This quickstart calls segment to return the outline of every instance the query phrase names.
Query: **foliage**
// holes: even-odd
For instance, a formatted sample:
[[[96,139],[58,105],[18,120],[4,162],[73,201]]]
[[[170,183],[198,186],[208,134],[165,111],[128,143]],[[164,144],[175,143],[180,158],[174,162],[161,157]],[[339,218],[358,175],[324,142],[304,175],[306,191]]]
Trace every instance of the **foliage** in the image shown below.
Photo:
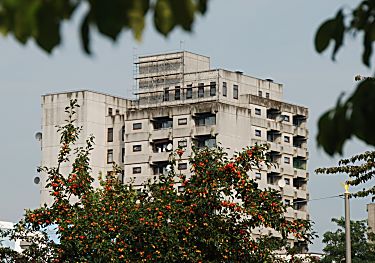
[[[356,89],[350,97],[343,102],[341,95],[335,107],[327,111],[320,117],[319,124],[319,131],[317,139],[318,143],[328,154],[332,155],[336,153],[342,154],[342,150],[345,142],[353,136],[373,146],[375,145],[374,123],[375,109],[373,102],[375,98],[375,81],[371,77],[360,82]],[[318,30],[315,37],[315,50],[320,53],[328,49],[333,42],[332,59],[335,59],[336,54],[344,44],[344,39],[346,35],[363,37],[363,46],[362,61],[366,66],[370,67],[370,60],[372,53],[372,46],[375,39],[374,34],[375,2],[370,0],[364,0],[358,6],[351,10],[341,8],[334,17],[322,23]],[[360,80],[360,77],[355,80]]]
[[[350,179],[345,183],[353,186],[357,186],[371,181],[375,174],[375,151],[369,151],[364,153],[353,156],[347,159],[343,159],[338,162],[339,166],[333,167],[323,168],[319,168],[315,170],[316,173],[333,174],[344,173],[348,174]],[[357,197],[362,197],[371,196],[374,200],[375,196],[375,185],[367,189],[366,188],[353,194],[350,196]]]
[[[374,233],[367,233],[367,224],[365,220],[361,221],[351,221],[352,263],[366,263],[375,262],[375,243],[372,241],[375,241]],[[323,250],[327,255],[322,259],[321,263],[341,262],[345,257],[345,231],[342,229],[345,229],[345,219],[341,217],[340,219],[333,218],[332,221],[338,225],[339,229],[334,232],[329,231],[325,233],[323,237],[323,241],[326,245]]]
[[[61,24],[66,20],[71,20],[77,9],[84,7],[85,11],[80,18],[80,34],[82,46],[87,55],[91,53],[90,40],[90,36],[93,28],[97,29],[99,33],[115,41],[123,30],[131,30],[135,38],[140,40],[145,26],[145,18],[150,13],[152,14],[155,28],[158,32],[166,36],[177,26],[187,31],[191,31],[196,14],[205,14],[208,0],[113,0],[109,2],[104,0],[56,0],[52,1],[36,0],[0,0],[0,33],[5,34],[13,34],[19,43],[25,44],[30,39],[34,39],[40,48],[49,53],[56,47],[61,44]]]
[[[51,168],[43,167],[39,168],[48,174],[48,182],[54,201],[50,207],[46,206],[27,212],[25,216],[8,235],[14,238],[24,239],[31,236],[24,233],[39,231],[43,234],[33,236],[40,239],[33,243],[33,249],[24,251],[23,257],[29,260],[36,259],[40,262],[278,262],[274,252],[287,247],[287,238],[293,237],[302,242],[309,242],[312,237],[310,222],[303,220],[287,220],[284,216],[285,209],[279,192],[270,189],[261,191],[249,176],[249,171],[254,167],[270,164],[266,161],[266,146],[247,147],[232,158],[228,158],[221,148],[201,149],[194,148],[194,155],[190,157],[192,172],[188,177],[175,173],[174,169],[155,180],[144,185],[141,192],[137,192],[132,185],[125,185],[119,182],[115,176],[118,170],[114,168],[114,173],[100,180],[101,187],[94,189],[90,186],[93,179],[90,173],[89,158],[93,143],[92,136],[86,142],[86,147],[78,147],[73,153],[71,148],[77,140],[80,129],[74,125],[76,101],[72,101],[66,110],[69,115],[67,124],[60,128],[61,136],[61,144],[57,167]],[[75,156],[71,172],[66,176],[60,173],[60,165],[68,162],[72,152]],[[265,234],[256,239],[251,233],[256,227],[266,227],[278,235]],[[56,226],[59,242],[46,239],[45,228]],[[173,168],[185,153],[183,149],[177,149],[170,161]],[[176,191],[176,182],[185,188],[183,192]]]

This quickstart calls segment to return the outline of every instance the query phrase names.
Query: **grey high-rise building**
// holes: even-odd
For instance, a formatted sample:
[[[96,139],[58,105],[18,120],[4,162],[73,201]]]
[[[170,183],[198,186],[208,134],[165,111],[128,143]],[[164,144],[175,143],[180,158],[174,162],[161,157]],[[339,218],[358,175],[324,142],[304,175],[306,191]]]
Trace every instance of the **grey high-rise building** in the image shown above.
[[[88,90],[42,95],[42,102],[42,165],[49,166],[55,165],[59,146],[59,137],[56,126],[64,123],[65,115],[64,110],[70,99],[77,99],[81,107],[78,110],[78,125],[84,126],[79,144],[90,134],[94,134],[96,143],[91,160],[94,175],[111,170],[114,161],[125,169],[121,179],[124,183],[134,180],[134,184],[140,184],[146,180],[165,172],[168,161],[169,152],[179,146],[187,147],[187,152],[176,168],[182,173],[189,173],[188,155],[192,152],[189,148],[194,142],[198,147],[220,145],[232,153],[250,145],[268,143],[271,159],[279,166],[254,171],[251,175],[258,183],[261,188],[269,188],[280,190],[285,204],[294,204],[294,208],[289,208],[285,215],[290,218],[309,219],[307,208],[308,192],[307,188],[308,174],[306,167],[308,157],[307,146],[308,132],[306,122],[308,115],[308,108],[283,102],[283,86],[270,79],[260,79],[246,75],[241,72],[210,68],[210,58],[185,51],[170,53],[139,57],[135,63],[135,87],[136,99],[126,99]],[[45,186],[45,175],[41,177],[41,203],[49,203],[51,199]]]

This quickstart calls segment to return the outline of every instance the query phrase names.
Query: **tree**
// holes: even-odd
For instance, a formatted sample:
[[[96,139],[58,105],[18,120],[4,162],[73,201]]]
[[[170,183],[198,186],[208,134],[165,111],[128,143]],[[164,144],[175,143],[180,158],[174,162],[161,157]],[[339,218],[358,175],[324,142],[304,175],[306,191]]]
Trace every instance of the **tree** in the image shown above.
[[[342,154],[342,150],[345,142],[354,136],[370,145],[375,146],[375,136],[373,127],[375,112],[375,107],[373,103],[375,96],[375,81],[371,78],[367,78],[360,82],[355,91],[344,102],[340,96],[335,107],[329,110],[322,115],[318,123],[319,131],[317,138],[318,143],[328,154],[332,155],[336,153]],[[363,36],[363,46],[362,61],[364,65],[370,67],[370,61],[372,54],[372,45],[375,40],[374,35],[375,26],[374,22],[375,12],[375,3],[371,0],[365,0],[352,10],[340,8],[335,16],[323,22],[317,31],[315,38],[315,48],[318,53],[321,53],[329,48],[331,42],[333,43],[332,58],[334,60],[337,53],[343,45],[345,36],[348,35],[352,37]],[[356,77],[356,81],[362,79]]]
[[[367,152],[353,156],[347,159],[343,159],[339,161],[339,165],[335,167],[321,168],[316,169],[315,172],[319,174],[338,174],[343,173],[348,174],[349,178],[346,183],[353,186],[357,186],[371,181],[375,174],[375,151],[367,151]],[[375,195],[375,185],[366,189],[366,188],[350,195],[353,197],[362,197],[371,196],[374,201]]]
[[[60,127],[61,141],[57,167],[41,167],[40,171],[48,173],[48,182],[54,201],[52,205],[33,210],[27,211],[25,217],[16,225],[15,230],[5,233],[12,238],[27,239],[32,243],[31,248],[26,250],[22,256],[28,260],[36,259],[40,262],[276,262],[281,260],[275,255],[275,251],[284,249],[291,251],[287,244],[287,238],[295,237],[296,241],[309,242],[313,236],[310,222],[303,220],[287,220],[284,215],[286,207],[282,202],[280,193],[274,190],[260,190],[247,173],[254,167],[269,164],[266,158],[266,146],[247,147],[232,158],[228,158],[221,148],[207,149],[194,149],[194,155],[190,157],[192,172],[189,177],[176,174],[173,167],[185,153],[183,149],[177,149],[170,159],[171,171],[167,174],[146,183],[139,193],[133,186],[120,183],[115,176],[118,170],[115,166],[113,173],[99,180],[102,187],[95,189],[90,186],[93,179],[89,165],[89,158],[93,145],[93,136],[88,137],[85,147],[78,147],[73,152],[72,147],[78,138],[80,129],[74,125],[76,101],[72,101],[66,111],[69,116],[67,124]],[[72,153],[75,157],[70,174],[65,176],[60,173],[60,165],[69,161]],[[255,239],[251,232],[258,227],[266,227],[273,231],[274,235],[264,234]],[[55,226],[59,238],[58,242],[49,239],[45,229]],[[176,190],[176,182],[183,187],[183,192]],[[36,231],[42,234],[32,236]]]
[[[19,43],[24,44],[30,39],[34,39],[38,46],[45,51],[49,53],[61,43],[61,26],[64,21],[72,19],[73,14],[83,6],[87,6],[87,11],[80,18],[80,34],[82,46],[85,53],[91,54],[90,37],[93,28],[96,28],[99,33],[115,41],[123,30],[131,30],[135,38],[140,40],[145,26],[145,17],[150,12],[153,16],[154,26],[157,31],[166,37],[176,26],[180,26],[184,31],[191,31],[195,15],[206,13],[208,0],[113,0],[110,2],[103,0],[56,0],[52,1],[36,0],[0,0],[0,32],[4,35],[13,34]]]
[[[365,220],[360,221],[351,221],[351,231],[352,253],[352,263],[366,263],[375,262],[375,243],[372,241],[375,241],[373,233],[368,233],[367,224]],[[342,229],[345,229],[345,219],[341,217],[342,218],[337,219],[333,218],[332,222],[336,223],[339,229],[334,232],[328,231],[323,236],[323,241],[326,245],[323,250],[326,254],[324,258],[321,261],[322,263],[341,262],[345,259],[345,231]]]

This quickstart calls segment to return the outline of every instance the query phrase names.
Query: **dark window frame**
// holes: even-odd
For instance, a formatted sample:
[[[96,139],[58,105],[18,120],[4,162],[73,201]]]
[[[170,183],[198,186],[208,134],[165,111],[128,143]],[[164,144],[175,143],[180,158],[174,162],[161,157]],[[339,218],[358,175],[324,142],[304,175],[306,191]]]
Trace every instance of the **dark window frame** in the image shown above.
[[[238,99],[239,93],[239,88],[237,84],[234,84],[233,87],[233,99]]]
[[[260,137],[262,136],[262,131],[258,129],[255,129],[255,136]]]
[[[255,108],[254,112],[256,116],[257,115],[261,115],[261,109],[259,108]]]
[[[142,128],[142,123],[138,122],[137,123],[133,123],[133,130],[141,130]]]
[[[192,86],[190,83],[188,86],[187,84],[186,93],[186,99],[192,99],[193,95],[192,97],[193,93],[192,90]]]
[[[113,142],[114,138],[114,132],[112,126],[111,128],[107,128],[107,142]]]
[[[227,82],[223,82],[222,84],[223,84],[222,88],[223,96],[226,97],[227,97]]]
[[[186,164],[188,163],[179,163],[178,166],[178,170],[187,170],[188,165]]]
[[[178,121],[178,125],[187,125],[187,118],[179,118]]]
[[[210,82],[210,96],[216,96],[216,82]]]
[[[113,149],[107,149],[107,164],[110,164],[114,162],[114,153]]]
[[[164,88],[163,99],[163,101],[169,101],[170,98],[169,93],[169,88]]]
[[[135,174],[140,174],[142,171],[141,167],[139,166],[135,167],[132,168],[132,173]]]
[[[204,83],[198,83],[198,98],[203,98],[204,96]]]
[[[138,144],[137,145],[133,145],[132,150],[133,148],[133,152],[141,152],[142,150],[142,145]]]
[[[175,89],[175,100],[180,100],[181,98],[181,91],[180,86],[176,86]]]

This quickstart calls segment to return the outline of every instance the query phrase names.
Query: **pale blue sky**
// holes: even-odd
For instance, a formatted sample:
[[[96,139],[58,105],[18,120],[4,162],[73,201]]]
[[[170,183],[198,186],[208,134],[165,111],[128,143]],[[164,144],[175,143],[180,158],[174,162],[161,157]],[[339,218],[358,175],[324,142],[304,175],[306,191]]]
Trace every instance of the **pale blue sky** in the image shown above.
[[[113,44],[106,39],[97,36],[93,38],[94,57],[86,57],[80,49],[76,27],[76,21],[64,24],[64,43],[49,56],[42,52],[31,42],[25,47],[16,43],[12,37],[0,38],[0,91],[2,119],[0,133],[2,140],[0,155],[0,220],[15,221],[22,216],[24,208],[36,208],[39,200],[39,187],[33,184],[36,168],[40,161],[40,148],[34,137],[35,132],[40,130],[41,117],[40,96],[45,93],[85,89],[94,90],[121,96],[130,96],[132,89],[132,70],[133,54],[145,54],[179,50],[180,40],[184,42],[184,49],[211,57],[211,66],[233,70],[240,70],[247,74],[261,78],[271,78],[284,85],[284,97],[286,101],[308,107],[310,111],[309,125],[310,131],[309,149],[310,155],[309,165],[310,177],[309,187],[311,199],[335,195],[343,192],[340,182],[345,181],[344,177],[316,176],[312,171],[319,166],[334,165],[338,158],[330,158],[315,146],[317,117],[334,104],[339,94],[344,91],[349,92],[354,88],[354,74],[370,75],[371,71],[365,68],[360,62],[361,45],[359,40],[347,39],[343,50],[338,53],[337,62],[330,61],[330,54],[318,55],[313,49],[313,40],[316,29],[324,19],[334,14],[339,6],[353,1],[305,1],[297,0],[275,1],[265,0],[253,1],[239,0],[235,1],[211,0],[208,12],[205,17],[197,19],[193,34],[188,34],[176,29],[168,38],[164,38],[156,33],[149,20],[141,43],[136,43],[129,32],[123,34],[117,43]],[[321,235],[326,231],[334,227],[330,222],[331,218],[343,215],[343,200],[337,198],[309,202],[311,218],[315,223],[315,230]],[[370,200],[352,200],[352,219],[362,219],[367,217],[366,205]],[[367,148],[356,141],[349,144],[345,149],[345,155],[356,153]],[[310,250],[320,251],[322,246],[319,238]]]

